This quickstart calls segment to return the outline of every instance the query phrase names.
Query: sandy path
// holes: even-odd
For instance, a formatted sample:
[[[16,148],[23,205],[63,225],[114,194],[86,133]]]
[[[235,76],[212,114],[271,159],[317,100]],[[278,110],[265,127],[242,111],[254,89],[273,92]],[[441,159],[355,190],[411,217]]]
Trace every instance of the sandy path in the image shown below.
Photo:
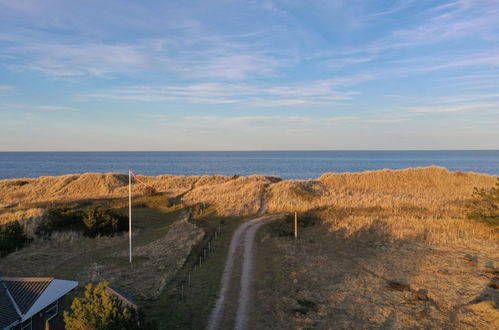
[[[275,215],[261,217],[247,221],[240,225],[236,230],[231,240],[228,256],[223,275],[218,299],[210,317],[208,328],[210,330],[220,329],[224,315],[225,308],[228,302],[231,286],[231,280],[235,274],[233,272],[237,256],[241,255],[242,259],[240,290],[238,295],[237,308],[235,319],[234,329],[243,330],[247,328],[247,323],[248,309],[251,297],[251,286],[253,262],[253,248],[255,235],[259,227],[271,221],[281,218],[283,215]],[[238,254],[238,249],[242,249],[242,254]]]

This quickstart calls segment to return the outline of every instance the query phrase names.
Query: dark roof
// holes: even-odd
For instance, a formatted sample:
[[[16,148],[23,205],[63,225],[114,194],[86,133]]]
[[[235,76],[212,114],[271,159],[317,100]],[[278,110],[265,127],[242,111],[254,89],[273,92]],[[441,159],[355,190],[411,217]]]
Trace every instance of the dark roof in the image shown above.
[[[20,319],[20,315],[17,312],[11,300],[3,283],[0,280],[0,329],[3,329],[7,327]]]
[[[124,307],[131,307],[136,309],[138,308],[138,304],[137,303],[134,299],[124,292],[118,289],[109,286],[105,289],[107,289],[108,293],[114,296],[119,299]]]
[[[49,285],[52,282],[53,278],[3,278],[4,283],[22,314],[26,313],[45,290]]]

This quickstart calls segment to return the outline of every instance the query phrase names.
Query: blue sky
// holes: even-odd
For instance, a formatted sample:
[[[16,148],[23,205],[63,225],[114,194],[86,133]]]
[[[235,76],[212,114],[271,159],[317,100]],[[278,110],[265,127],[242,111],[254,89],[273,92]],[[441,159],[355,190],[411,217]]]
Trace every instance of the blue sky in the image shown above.
[[[499,2],[494,0],[308,1],[132,1],[0,0],[0,151],[49,150],[203,150],[412,149],[499,149]]]

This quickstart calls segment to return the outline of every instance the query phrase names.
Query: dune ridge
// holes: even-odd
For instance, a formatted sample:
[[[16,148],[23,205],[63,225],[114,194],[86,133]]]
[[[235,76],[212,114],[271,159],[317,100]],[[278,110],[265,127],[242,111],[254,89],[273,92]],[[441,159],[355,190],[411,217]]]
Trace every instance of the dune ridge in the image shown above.
[[[476,173],[452,172],[440,167],[432,166],[424,168],[412,168],[400,170],[384,170],[353,173],[327,173],[314,180],[281,180],[273,176],[253,175],[244,177],[216,176],[181,176],[165,175],[140,177],[143,182],[170,197],[176,197],[186,204],[205,203],[214,206],[220,215],[244,215],[255,214],[261,210],[264,198],[269,213],[283,212],[304,211],[327,207],[340,209],[357,208],[373,208],[382,209],[393,213],[414,211],[419,214],[430,212],[435,215],[462,217],[466,204],[471,200],[474,187],[485,188],[494,186],[497,176]],[[128,177],[122,174],[112,173],[88,173],[79,175],[69,175],[31,179],[0,180],[0,208],[4,208],[4,214],[9,213],[4,207],[21,206],[31,203],[53,201],[67,201],[98,198],[119,198],[126,197],[128,193]],[[132,187],[134,196],[143,194],[144,186],[136,181]]]

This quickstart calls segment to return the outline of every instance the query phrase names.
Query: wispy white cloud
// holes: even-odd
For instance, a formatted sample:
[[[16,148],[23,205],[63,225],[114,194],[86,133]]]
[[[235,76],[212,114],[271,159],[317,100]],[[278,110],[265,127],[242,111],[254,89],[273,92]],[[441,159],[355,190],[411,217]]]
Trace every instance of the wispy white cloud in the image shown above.
[[[345,129],[353,127],[361,128],[370,127],[389,126],[406,122],[407,118],[397,118],[393,117],[381,118],[364,118],[357,116],[313,117],[307,116],[294,116],[290,115],[276,116],[215,116],[211,115],[199,116],[174,117],[160,113],[143,115],[143,119],[148,123],[152,119],[158,125],[164,126],[170,129],[183,128],[188,127],[195,130],[202,131],[206,130],[211,131],[215,129],[242,131],[250,130],[265,131],[272,129],[278,131],[294,131],[323,132],[333,127]]]
[[[15,111],[38,112],[70,112],[77,111],[77,109],[70,107],[63,106],[57,105],[42,105],[20,104],[0,104],[0,111]]]
[[[404,28],[394,31],[388,36],[378,41],[371,45],[371,50],[378,50],[399,48],[412,47],[431,44],[447,40],[453,40],[468,36],[472,36],[484,31],[493,31],[494,27],[498,27],[499,23],[497,19],[499,13],[499,9],[493,1],[467,1],[457,0],[447,4],[429,9],[423,22],[411,28]]]
[[[403,0],[396,3],[395,3],[392,7],[382,11],[376,12],[370,15],[371,18],[378,18],[384,16],[392,15],[404,10],[405,10],[410,7],[415,3],[418,1],[416,0]]]
[[[417,113],[455,113],[474,112],[487,111],[491,110],[495,112],[499,113],[499,103],[476,103],[474,104],[459,104],[440,106],[424,106],[404,107],[404,109],[410,112]]]
[[[410,48],[426,47],[437,44],[440,48],[442,43],[476,37],[485,38],[498,41],[497,32],[499,28],[499,7],[495,1],[465,0],[454,0],[438,6],[434,6],[416,13],[414,21],[410,21],[390,31],[371,42],[364,43],[351,47],[331,50],[313,56],[325,58],[327,62],[350,58],[354,64],[356,58],[368,58],[372,60],[379,59],[389,52],[392,56],[394,51],[399,51]],[[405,9],[413,5],[414,1],[403,1],[393,8],[381,13],[383,15]],[[376,17],[376,14],[367,14],[366,21]],[[483,58],[485,65],[492,60]],[[473,50],[469,51],[473,54]]]
[[[251,77],[268,76],[287,63],[284,59],[278,60],[271,55],[260,51],[239,49],[233,45],[229,47],[224,47],[219,44],[213,46],[213,50],[202,47],[196,49],[191,46],[192,41],[187,38],[178,38],[174,40],[149,40],[136,43],[120,43],[116,44],[102,43],[83,43],[79,44],[67,43],[30,43],[6,47],[2,51],[14,59],[21,57],[27,59],[21,64],[17,63],[5,64],[18,69],[36,71],[49,76],[64,77],[92,76],[97,77],[112,77],[116,75],[134,75],[146,72],[165,72],[176,73],[185,78],[209,78],[233,80],[241,80]]]
[[[338,101],[350,100],[357,92],[346,88],[372,78],[366,75],[349,77],[339,77],[334,79],[310,81],[293,84],[281,85],[265,85],[214,83],[205,83],[182,86],[134,86],[118,88],[98,93],[87,94],[79,97],[85,99],[106,99],[122,101],[136,101],[157,102],[171,100],[179,100],[194,103],[242,103],[254,106],[294,106],[328,104]]]
[[[15,90],[15,87],[14,86],[6,85],[0,85],[0,92],[10,92]]]
[[[480,94],[464,95],[460,95],[449,97],[442,97],[435,100],[434,101],[435,104],[459,103],[463,104],[462,103],[481,100],[499,99],[499,93],[493,93],[491,94]]]

